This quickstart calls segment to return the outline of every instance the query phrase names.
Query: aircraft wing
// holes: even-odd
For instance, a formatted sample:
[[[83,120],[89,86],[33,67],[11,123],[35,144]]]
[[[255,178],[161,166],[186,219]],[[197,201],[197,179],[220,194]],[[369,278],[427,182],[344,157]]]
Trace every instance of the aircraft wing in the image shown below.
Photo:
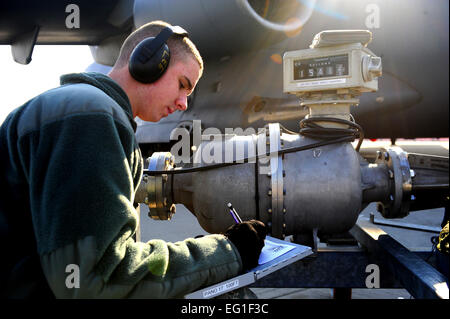
[[[18,63],[27,64],[31,61],[32,50],[35,44],[73,44],[98,45],[111,38],[116,38],[126,36],[131,32],[133,25],[133,1],[111,0],[101,0],[97,1],[81,0],[75,4],[70,1],[49,0],[37,1],[17,0],[19,1],[0,1],[0,44],[11,44],[14,58]]]

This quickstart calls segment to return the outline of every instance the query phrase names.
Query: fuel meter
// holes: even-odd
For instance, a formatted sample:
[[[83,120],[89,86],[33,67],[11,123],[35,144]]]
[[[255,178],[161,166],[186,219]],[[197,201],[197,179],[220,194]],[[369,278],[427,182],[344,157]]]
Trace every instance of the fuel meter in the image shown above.
[[[321,92],[348,89],[356,94],[360,93],[377,91],[378,87],[377,77],[381,76],[382,71],[381,58],[376,56],[373,52],[366,47],[372,40],[372,33],[367,30],[331,30],[320,32],[315,36],[309,49],[286,52],[283,59],[284,92],[301,96],[308,92]]]

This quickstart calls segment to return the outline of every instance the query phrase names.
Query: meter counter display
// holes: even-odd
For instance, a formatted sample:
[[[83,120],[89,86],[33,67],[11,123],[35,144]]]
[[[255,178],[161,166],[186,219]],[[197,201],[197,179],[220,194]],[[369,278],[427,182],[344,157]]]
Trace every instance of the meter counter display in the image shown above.
[[[349,75],[348,58],[348,54],[339,55],[322,57],[306,59],[299,59],[293,61],[293,79],[295,80],[316,79],[321,78],[341,76],[345,76]]]

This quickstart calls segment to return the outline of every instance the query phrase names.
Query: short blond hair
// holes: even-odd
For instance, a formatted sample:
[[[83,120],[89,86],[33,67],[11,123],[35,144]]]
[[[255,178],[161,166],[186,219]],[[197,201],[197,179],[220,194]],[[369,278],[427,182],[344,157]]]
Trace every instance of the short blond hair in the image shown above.
[[[143,40],[149,37],[156,37],[165,27],[172,26],[164,21],[154,21],[149,23],[145,24],[134,31],[127,37],[123,43],[119,53],[119,56],[114,66],[116,68],[121,68],[127,66],[132,52],[137,45]],[[192,41],[188,37],[172,36],[166,42],[169,48],[171,56],[171,61],[185,61],[187,57],[191,56],[196,60],[200,67],[200,72],[203,72],[203,60],[198,50]]]

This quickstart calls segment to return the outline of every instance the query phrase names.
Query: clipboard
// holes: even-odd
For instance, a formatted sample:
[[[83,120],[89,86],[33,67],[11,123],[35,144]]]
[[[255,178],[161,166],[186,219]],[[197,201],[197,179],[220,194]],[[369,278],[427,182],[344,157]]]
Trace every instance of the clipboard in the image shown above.
[[[248,271],[246,273],[226,280],[190,293],[184,296],[185,299],[208,299],[216,297],[234,290],[251,284],[255,282],[259,279],[272,273],[307,256],[313,254],[312,247],[300,245],[275,238],[267,235],[265,241],[274,244],[280,244],[292,247],[292,249],[285,253]]]

